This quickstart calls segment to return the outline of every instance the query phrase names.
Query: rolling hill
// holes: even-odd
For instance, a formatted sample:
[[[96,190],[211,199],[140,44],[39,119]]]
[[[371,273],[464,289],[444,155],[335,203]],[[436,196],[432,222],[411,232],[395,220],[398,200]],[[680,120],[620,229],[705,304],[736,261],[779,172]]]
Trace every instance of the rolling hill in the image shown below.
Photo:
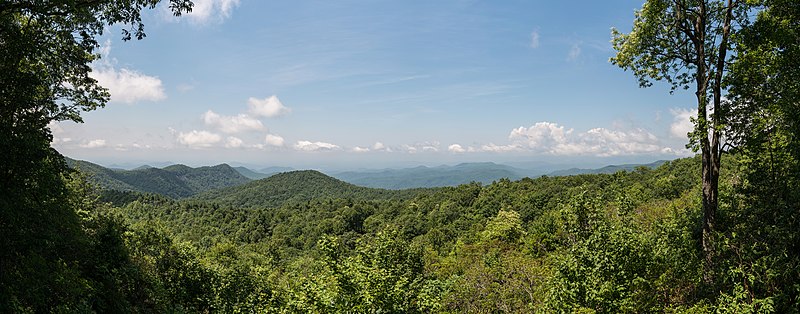
[[[222,204],[249,207],[276,207],[286,203],[307,201],[327,197],[377,200],[386,199],[402,199],[412,197],[424,191],[420,189],[414,190],[388,190],[357,186],[326,175],[320,172],[312,170],[304,170],[279,173],[264,179],[253,181],[242,185],[213,190],[195,195],[192,199],[216,202]]]
[[[163,168],[141,167],[134,170],[126,170],[110,169],[85,161],[74,160],[67,158],[66,160],[69,166],[87,174],[93,182],[102,188],[110,190],[143,192],[160,194],[171,197],[178,198],[187,197],[205,191],[213,189],[238,185],[251,181],[226,164],[194,168],[183,165],[174,165]]]

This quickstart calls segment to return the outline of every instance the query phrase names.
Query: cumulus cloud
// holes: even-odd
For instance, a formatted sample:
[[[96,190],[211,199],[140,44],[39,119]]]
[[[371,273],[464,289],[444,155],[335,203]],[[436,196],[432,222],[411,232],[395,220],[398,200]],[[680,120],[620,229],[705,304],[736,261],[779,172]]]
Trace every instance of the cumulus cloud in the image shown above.
[[[96,140],[91,140],[80,145],[80,147],[85,148],[101,148],[106,146],[106,140],[102,139],[94,139]]]
[[[522,126],[511,131],[509,138],[513,141],[524,144],[530,148],[536,149],[548,147],[553,147],[566,142],[568,137],[573,131],[572,129],[568,129],[555,123],[547,122],[539,122],[528,128]]]
[[[180,131],[177,135],[177,141],[181,144],[186,145],[192,147],[209,147],[219,142],[223,139],[220,135],[206,131],[201,131],[193,130],[190,132],[185,133]]]
[[[126,103],[131,104],[140,101],[157,101],[166,99],[166,95],[160,79],[156,77],[146,75],[133,70],[123,68],[119,70],[112,67],[95,68],[91,76],[97,80],[100,85],[108,89],[111,96],[111,101]]]
[[[361,147],[357,146],[353,148],[352,151],[358,153],[369,152],[370,150],[370,148],[365,147]]]
[[[377,142],[370,148],[374,151],[392,152],[392,149],[386,146],[381,142]]]
[[[239,6],[240,2],[239,0],[193,0],[194,5],[191,12],[184,15],[184,16],[189,18],[193,23],[203,24],[211,22],[221,22],[230,17],[234,9]]]
[[[696,112],[689,109],[676,108],[674,109],[670,109],[670,112],[673,116],[673,121],[670,126],[670,135],[675,138],[687,139],[688,133],[694,131],[694,126],[690,119],[696,117]]]
[[[284,146],[284,138],[278,135],[272,134],[267,134],[265,137],[265,142],[267,145],[281,147],[279,146]]]
[[[243,146],[243,142],[244,141],[239,138],[231,136],[228,136],[225,142],[225,147],[228,148],[239,148]]]
[[[624,131],[601,128],[594,128],[580,135],[578,142],[571,145],[566,145],[561,149],[566,149],[562,152],[556,152],[562,154],[594,154],[600,156],[612,156],[627,155],[649,153],[661,153],[665,147],[661,145],[657,137],[651,133],[645,130],[640,128]]]
[[[216,128],[220,131],[226,133],[236,133],[253,130],[263,130],[264,128],[262,122],[245,114],[239,114],[235,116],[222,116],[210,110],[209,110],[201,116],[206,125]]]
[[[248,98],[249,113],[255,116],[264,117],[275,117],[287,114],[291,112],[291,108],[285,107],[277,97],[274,95],[264,99],[260,99],[252,97]]]
[[[295,143],[294,148],[301,151],[323,151],[338,150],[340,147],[334,144],[323,142],[314,142],[302,140]]]
[[[141,101],[159,101],[167,98],[161,80],[157,77],[145,75],[137,71],[126,68],[117,69],[115,66],[116,59],[110,59],[109,55],[111,48],[110,41],[108,41],[99,49],[102,56],[101,61],[92,65],[92,71],[89,75],[98,81],[100,85],[108,89],[111,96],[111,101],[131,104]]]
[[[578,133],[557,124],[549,122],[539,122],[530,127],[520,127],[512,130],[509,136],[513,143],[509,145],[500,146],[492,144],[483,146],[482,151],[510,151],[524,148],[535,152],[556,155],[581,155],[612,156],[659,153],[673,153],[672,149],[663,146],[658,138],[646,130],[639,128],[624,130],[614,130],[603,128],[594,128],[582,133]]]
[[[539,47],[540,45],[540,36],[539,31],[540,30],[536,29],[535,30],[531,32],[530,39],[530,47],[535,49]]]
[[[461,145],[457,144],[453,144],[449,146],[448,147],[448,151],[455,153],[462,153],[466,151]]]

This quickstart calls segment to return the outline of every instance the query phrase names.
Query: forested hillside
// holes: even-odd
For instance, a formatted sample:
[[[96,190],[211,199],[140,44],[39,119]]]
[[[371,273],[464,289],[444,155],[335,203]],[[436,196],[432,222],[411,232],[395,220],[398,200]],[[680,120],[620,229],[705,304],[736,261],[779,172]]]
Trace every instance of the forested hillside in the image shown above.
[[[392,199],[404,199],[412,196],[424,190],[403,190],[397,191],[362,187],[350,184],[328,176],[320,172],[312,170],[293,171],[276,174],[264,179],[250,182],[246,184],[221,189],[213,190],[194,196],[193,199],[211,201],[224,204],[247,207],[257,206],[262,207],[276,207],[288,202],[299,202],[325,198],[344,198],[373,200]]]
[[[65,158],[54,146],[58,121],[82,122],[81,113],[104,107],[113,97],[92,74],[99,59],[108,57],[110,47],[99,42],[110,28],[121,32],[123,40],[144,39],[145,10],[157,8],[159,1],[8,1],[0,2],[0,151],[5,159],[0,164],[0,312],[17,313],[800,313],[800,58],[800,2],[793,0],[724,1],[720,0],[686,1],[647,0],[635,14],[630,33],[612,30],[613,64],[630,71],[644,88],[665,80],[673,92],[688,88],[697,104],[686,148],[694,149],[696,156],[667,161],[655,168],[642,167],[610,173],[528,177],[429,189],[387,190],[356,186],[314,171],[291,171],[252,182],[227,165],[196,168],[179,165],[123,171]],[[392,148],[378,141],[372,147],[348,147],[302,139],[291,145],[248,114],[271,118],[290,111],[273,96],[262,100],[250,98],[248,113],[225,117],[208,109],[202,124],[220,131],[170,129],[180,150],[206,153],[213,148],[271,153],[290,149],[301,158],[389,152]],[[584,145],[597,156],[626,152],[623,145],[674,153],[649,132],[624,133],[598,128],[569,142],[565,135],[574,132],[552,123],[540,123],[560,137],[521,127],[511,134],[529,141],[486,146],[495,153],[502,151],[559,155]],[[110,152],[126,147],[84,137],[72,147]],[[191,12],[194,4],[187,0],[172,0],[158,7],[177,16]],[[112,76],[136,78],[161,86],[161,80],[125,68],[113,69]],[[263,144],[248,146],[233,134],[244,129],[257,133]],[[423,75],[367,85],[375,89],[427,77]],[[438,149],[425,143],[405,150],[433,155]],[[454,144],[447,149],[456,156],[479,148]],[[604,139],[629,137],[656,141],[612,143]],[[195,19],[211,8],[227,11],[230,5],[197,7]],[[511,87],[474,92],[474,96],[494,95]],[[539,49],[538,28],[528,47]],[[569,58],[580,56],[580,46],[574,45]],[[543,151],[540,140],[558,143]],[[357,55],[363,62],[376,55]],[[318,81],[315,86],[329,86],[330,81]]]
[[[666,162],[656,169],[642,167],[630,172],[498,181],[485,186],[476,184],[396,194],[350,185],[314,171],[296,171],[179,201],[156,195],[140,195],[117,207],[99,206],[95,215],[116,217],[128,231],[123,238],[130,253],[127,258],[144,269],[151,287],[170,286],[160,294],[166,308],[190,311],[258,311],[268,309],[293,312],[368,312],[378,309],[397,312],[529,312],[542,311],[651,312],[655,311],[700,312],[725,309],[735,312],[752,305],[781,312],[796,311],[797,291],[779,289],[797,281],[799,260],[793,252],[796,218],[763,224],[764,219],[740,219],[753,214],[740,200],[725,205],[725,220],[736,221],[721,232],[736,236],[719,250],[722,255],[756,254],[751,257],[726,258],[716,271],[728,281],[715,289],[724,289],[719,298],[703,282],[696,221],[700,208],[697,201],[699,157]],[[723,190],[735,196],[744,174],[735,166],[723,170]],[[751,267],[755,257],[772,258],[767,274]],[[789,232],[770,232],[771,237],[755,236],[768,230]],[[750,246],[760,243],[766,251]]]
[[[108,190],[154,193],[176,198],[186,197],[208,190],[244,184],[250,180],[228,165],[222,164],[217,166],[192,168],[184,165],[172,165],[164,168],[142,167],[132,170],[124,170],[110,169],[88,162],[66,158],[67,164],[71,167],[87,174],[90,180],[102,188]]]

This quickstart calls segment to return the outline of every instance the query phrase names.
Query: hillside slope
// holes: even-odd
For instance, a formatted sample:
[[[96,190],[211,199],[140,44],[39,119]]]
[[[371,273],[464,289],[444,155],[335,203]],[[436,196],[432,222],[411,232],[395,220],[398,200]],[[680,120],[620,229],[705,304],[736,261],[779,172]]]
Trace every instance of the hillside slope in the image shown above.
[[[209,167],[192,168],[184,165],[173,165],[162,169],[158,168],[138,168],[134,170],[123,170],[111,169],[89,162],[66,158],[69,166],[87,174],[92,182],[107,190],[130,191],[154,193],[176,198],[187,197],[204,191],[243,184],[251,181],[226,164]]]
[[[242,185],[214,190],[196,195],[193,199],[209,201],[230,205],[249,207],[253,206],[262,207],[275,207],[292,202],[300,202],[329,197],[336,198],[347,198],[377,200],[386,199],[400,199],[412,197],[424,190],[402,190],[398,191],[379,189],[357,186],[334,178],[313,170],[304,170],[280,173],[261,180],[253,181]]]

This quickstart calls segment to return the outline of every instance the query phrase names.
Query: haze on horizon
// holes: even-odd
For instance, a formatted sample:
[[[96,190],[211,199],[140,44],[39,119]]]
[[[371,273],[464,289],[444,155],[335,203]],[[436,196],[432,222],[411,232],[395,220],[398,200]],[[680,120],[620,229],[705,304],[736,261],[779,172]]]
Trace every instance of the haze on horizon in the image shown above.
[[[609,63],[611,26],[626,32],[630,28],[633,11],[641,6],[641,1],[587,2],[582,3],[534,1],[511,3],[461,1],[421,2],[356,1],[279,3],[241,0],[197,0],[194,12],[180,18],[171,17],[162,6],[145,17],[149,37],[141,41],[121,42],[118,28],[107,31],[101,59],[93,65],[94,77],[112,93],[108,107],[84,114],[84,124],[67,122],[50,124],[54,135],[53,147],[68,157],[106,164],[182,163],[195,166],[228,163],[305,168],[373,168],[449,164],[464,162],[534,162],[594,166],[624,163],[644,163],[693,155],[685,147],[693,105],[691,92],[678,91],[671,96],[662,85],[640,90],[632,76]]]

